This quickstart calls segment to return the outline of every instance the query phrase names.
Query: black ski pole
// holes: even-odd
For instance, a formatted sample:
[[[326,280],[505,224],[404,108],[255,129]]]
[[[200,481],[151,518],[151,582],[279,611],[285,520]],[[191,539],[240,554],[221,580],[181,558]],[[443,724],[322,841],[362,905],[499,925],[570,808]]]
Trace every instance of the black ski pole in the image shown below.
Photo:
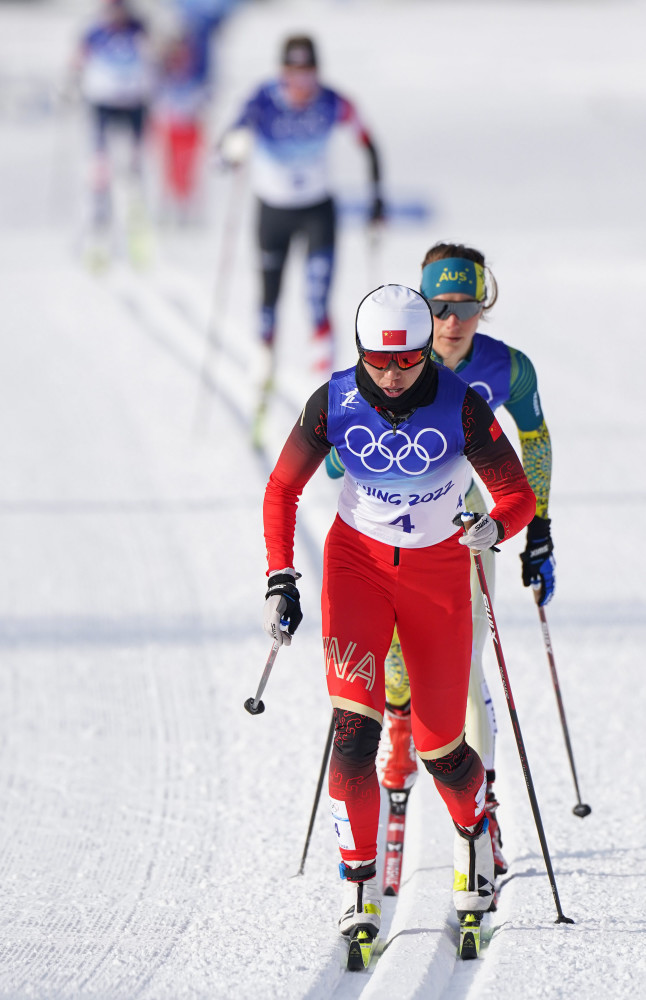
[[[329,759],[334,732],[334,712],[331,719],[323,756],[316,790],[308,828],[302,856],[298,872],[296,874],[301,876],[304,872],[304,867],[319,802],[327,764]]]
[[[522,735],[498,632],[480,553],[473,550],[474,559],[481,591],[497,660],[523,772],[548,876],[557,912],[557,923],[575,923],[572,919],[563,914],[539,808]],[[465,531],[474,521],[474,514],[466,512],[461,515]]]
[[[255,697],[248,698],[244,703],[244,707],[250,714],[255,715],[265,712],[265,705],[260,699],[269,678],[277,653],[280,648],[280,644],[274,641],[271,648],[261,679]]]
[[[565,742],[578,802],[573,808],[573,813],[582,818],[591,813],[591,806],[582,802],[579,787],[563,702],[560,689],[548,626],[544,608],[539,603],[540,584],[534,588],[534,593],[538,611],[548,660]]]

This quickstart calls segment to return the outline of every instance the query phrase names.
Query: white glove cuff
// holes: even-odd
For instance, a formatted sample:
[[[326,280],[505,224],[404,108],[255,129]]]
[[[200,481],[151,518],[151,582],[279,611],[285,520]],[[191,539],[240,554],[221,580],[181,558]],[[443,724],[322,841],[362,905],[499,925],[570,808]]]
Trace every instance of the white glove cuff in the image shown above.
[[[471,549],[479,552],[490,548],[496,544],[498,540],[498,523],[488,515],[484,514],[476,523],[472,525],[464,535],[459,538],[460,544],[466,545]]]

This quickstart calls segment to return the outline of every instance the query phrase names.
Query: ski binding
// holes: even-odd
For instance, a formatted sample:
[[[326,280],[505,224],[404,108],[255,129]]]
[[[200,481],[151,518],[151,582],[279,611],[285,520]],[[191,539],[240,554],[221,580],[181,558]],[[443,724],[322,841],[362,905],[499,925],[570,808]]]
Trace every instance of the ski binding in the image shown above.
[[[358,971],[363,971],[368,968],[378,940],[378,935],[373,935],[373,931],[363,927],[355,930],[349,940],[349,944],[346,970],[355,972]]]
[[[477,959],[480,949],[480,926],[482,917],[481,913],[466,912],[460,915],[460,937],[458,953],[463,960]]]

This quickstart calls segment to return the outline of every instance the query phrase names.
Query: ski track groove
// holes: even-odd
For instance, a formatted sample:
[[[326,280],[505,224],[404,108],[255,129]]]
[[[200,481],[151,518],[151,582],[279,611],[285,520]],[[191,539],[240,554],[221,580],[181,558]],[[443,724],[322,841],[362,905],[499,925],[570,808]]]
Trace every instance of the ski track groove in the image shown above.
[[[29,995],[35,981],[48,982],[48,996],[75,996],[87,991],[127,997],[140,995],[173,950],[176,941],[191,921],[165,920],[163,946],[140,967],[146,974],[137,982],[121,955],[124,943],[136,923],[141,905],[154,877],[171,892],[191,883],[191,874],[176,862],[183,852],[168,849],[187,820],[187,806],[181,774],[176,772],[183,719],[195,719],[195,705],[186,705],[186,698],[170,697],[168,690],[162,696],[159,681],[155,653],[145,656],[144,672],[130,672],[126,684],[119,688],[121,699],[116,699],[110,685],[95,707],[93,727],[109,737],[110,746],[123,748],[124,759],[115,761],[115,772],[132,780],[140,798],[150,800],[137,817],[129,801],[116,808],[98,809],[98,823],[92,823],[97,812],[83,809],[75,820],[84,822],[79,834],[71,843],[64,830],[58,835],[60,800],[70,793],[64,786],[52,788],[48,796],[37,786],[34,795],[25,795],[15,774],[13,759],[4,757],[9,773],[3,785],[10,789],[19,786],[7,803],[19,807],[15,815],[6,814],[8,833],[0,867],[0,877],[6,885],[12,871],[24,868],[16,857],[23,846],[19,832],[32,826],[34,816],[53,842],[48,860],[51,871],[80,874],[88,845],[104,843],[111,846],[101,852],[97,863],[102,886],[128,887],[120,900],[110,900],[107,893],[105,909],[55,917],[56,909],[49,903],[54,918],[47,921],[49,938],[74,944],[74,925],[82,924],[87,937],[87,919],[92,915],[91,938],[107,944],[89,965],[85,953],[83,976],[58,973],[48,962],[53,948],[43,949],[38,942],[30,942],[24,951],[13,955],[12,966],[24,969],[23,977],[12,982],[15,995]],[[141,594],[150,595],[155,566],[143,550],[132,557],[131,572],[139,572]],[[11,716],[15,724],[28,717],[29,689],[22,699],[21,678],[16,680]],[[56,742],[69,726],[63,706],[53,705],[47,730]],[[148,851],[133,850],[129,842],[134,819],[151,847]],[[137,769],[138,757],[144,765],[154,760],[154,769],[146,787],[141,789],[141,776],[147,769]],[[132,531],[133,554],[140,543],[141,533]],[[48,762],[54,773],[63,761],[52,758]],[[73,947],[67,949],[66,957],[74,967]],[[98,801],[103,793],[94,791],[89,794]],[[59,959],[58,968],[68,965]],[[209,870],[204,866],[200,878]]]
[[[109,522],[134,604],[151,610],[144,620],[140,649],[121,649],[118,640],[119,616],[115,609],[115,627],[100,653],[106,668],[92,673],[82,665],[85,639],[74,620],[68,633],[53,632],[44,652],[23,639],[33,620],[16,618],[12,645],[22,652],[21,669],[5,669],[0,679],[3,709],[10,724],[1,725],[3,748],[0,769],[5,800],[0,878],[9,896],[4,912],[16,911],[14,925],[4,927],[0,992],[7,996],[47,995],[48,1000],[86,995],[129,998],[143,994],[190,925],[191,911],[176,903],[209,879],[216,798],[212,791],[194,802],[187,798],[183,770],[198,739],[208,746],[207,763],[215,753],[210,701],[200,693],[208,689],[210,671],[206,657],[199,654],[205,631],[182,638],[188,652],[176,647],[166,657],[167,637],[154,626],[183,597],[192,609],[198,607],[194,586],[170,525],[148,524],[125,504],[118,521]],[[47,686],[38,681],[48,669],[48,652],[54,639],[68,651],[57,699],[46,700]],[[99,579],[72,562],[74,592],[101,604]],[[104,788],[94,786],[91,764],[102,751],[93,744],[97,734],[112,752]],[[56,566],[60,542],[48,526],[41,538],[44,560]],[[145,954],[130,962],[139,933]],[[175,661],[188,655],[191,664],[183,676]],[[88,525],[106,512],[90,505]],[[42,915],[35,925],[25,923],[21,912]],[[196,824],[198,844],[184,843]],[[191,687],[191,670],[203,673],[199,683]],[[196,804],[203,822],[201,830],[194,820]],[[149,894],[157,901],[152,911],[145,904]],[[88,887],[80,899],[73,890]],[[204,771],[211,783],[211,766]],[[24,732],[34,735],[25,743]]]
[[[250,440],[255,400],[252,393],[240,378],[249,372],[251,358],[240,351],[225,351],[218,343],[212,353],[210,365],[206,365],[198,348],[204,349],[208,335],[201,331],[199,318],[195,311],[177,291],[170,293],[158,283],[124,272],[113,292],[150,338],[176,362],[184,372],[195,379],[200,391],[206,393],[216,402],[221,398],[241,429]],[[308,526],[306,518],[302,516],[303,504],[299,521],[299,536],[310,561],[310,568],[316,579],[320,579],[322,572],[322,547],[315,531]],[[288,416],[288,428],[302,405],[278,388],[271,396]],[[274,462],[265,447],[253,450],[249,442],[249,447],[254,453],[265,480],[269,478]],[[183,335],[187,330],[193,335],[193,351],[189,348]],[[208,313],[205,309],[203,331],[208,330]],[[196,285],[192,297],[193,303],[200,292]],[[232,381],[236,391],[228,389],[228,381]],[[163,276],[167,282],[171,277],[167,271]],[[222,377],[222,369],[228,378]]]
[[[428,849],[427,831],[437,824],[447,826],[431,782],[425,782],[423,773],[408,806],[407,843],[400,896],[396,900],[385,898],[382,948],[368,973],[348,974],[343,967],[346,949],[342,941],[332,952],[332,962],[322,969],[306,995],[306,1000],[328,997],[338,1000],[378,1000],[385,996],[432,998],[436,1000],[459,1000],[474,990],[490,941],[499,928],[496,924],[501,914],[491,914],[485,917],[484,943],[479,961],[464,963],[457,958],[458,925],[451,899],[452,858],[444,845],[437,844],[438,854],[445,854],[445,864],[429,869],[425,862]],[[226,387],[231,380],[220,376],[233,373],[233,385],[240,389],[240,375],[248,371],[250,360],[241,350],[224,349],[221,343],[207,342],[210,321],[206,308],[201,318],[194,304],[200,300],[196,285],[189,304],[185,290],[166,287],[175,277],[167,271],[160,282],[140,276],[116,293],[156,345],[168,353],[186,373],[200,380],[202,390],[217,400],[220,395],[243,432],[250,433],[253,399],[248,395],[242,399]],[[298,529],[317,577],[321,574],[322,547],[316,531],[307,526],[307,513],[301,506]],[[407,984],[404,972],[408,947],[419,948],[419,937],[429,946],[429,959],[422,979]],[[277,388],[272,397],[288,413],[296,412],[302,403]],[[266,479],[274,464],[263,448],[255,453]],[[183,334],[190,331],[194,350],[190,350]],[[449,824],[444,840],[450,843],[452,830]],[[207,364],[204,356],[200,361],[198,348],[206,349]]]

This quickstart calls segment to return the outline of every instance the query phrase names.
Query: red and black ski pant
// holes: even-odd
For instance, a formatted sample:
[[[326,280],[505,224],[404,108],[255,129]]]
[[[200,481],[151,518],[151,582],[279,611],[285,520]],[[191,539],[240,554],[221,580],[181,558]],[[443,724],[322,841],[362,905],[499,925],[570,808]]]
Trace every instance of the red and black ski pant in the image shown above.
[[[384,663],[396,624],[410,680],[412,733],[417,752],[431,772],[455,822],[467,827],[479,821],[484,807],[484,771],[479,756],[464,743],[464,724],[469,677],[472,633],[469,550],[458,544],[459,532],[436,545],[418,549],[395,548],[367,537],[336,518],[325,545],[322,597],[323,642],[328,689],[335,712],[336,730],[329,775],[329,787],[340,849],[345,861],[375,858],[380,799],[375,760],[385,704]]]

